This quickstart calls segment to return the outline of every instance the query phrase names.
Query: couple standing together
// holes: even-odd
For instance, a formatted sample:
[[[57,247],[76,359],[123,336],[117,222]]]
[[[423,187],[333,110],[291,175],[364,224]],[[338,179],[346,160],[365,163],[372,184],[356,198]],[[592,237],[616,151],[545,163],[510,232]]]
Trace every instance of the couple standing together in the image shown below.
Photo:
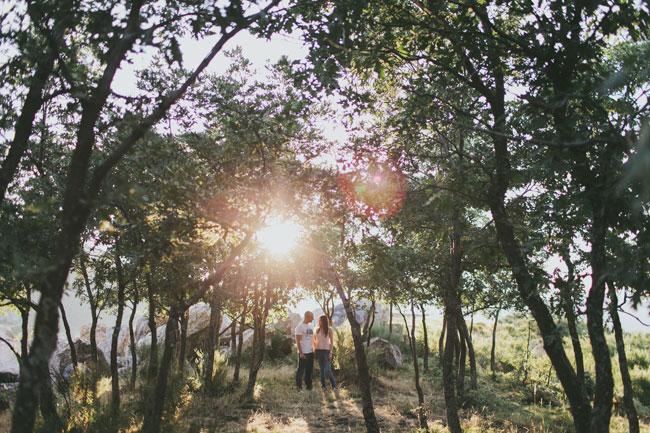
[[[326,379],[329,379],[333,390],[337,389],[336,382],[331,368],[333,340],[333,332],[329,324],[329,318],[325,315],[320,315],[317,328],[314,330],[312,324],[314,316],[310,310],[304,313],[304,319],[295,329],[295,336],[296,344],[299,356],[296,374],[296,385],[299,390],[302,390],[303,380],[307,390],[312,390],[312,376],[314,360],[314,354],[319,364],[320,372],[320,380],[323,390],[327,389]]]

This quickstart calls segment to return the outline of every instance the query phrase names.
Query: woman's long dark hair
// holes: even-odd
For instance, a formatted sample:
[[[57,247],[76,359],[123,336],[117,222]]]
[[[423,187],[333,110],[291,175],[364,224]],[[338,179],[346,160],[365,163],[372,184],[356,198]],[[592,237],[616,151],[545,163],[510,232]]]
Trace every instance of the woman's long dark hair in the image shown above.
[[[324,335],[328,337],[329,327],[329,320],[327,316],[322,314],[319,318],[318,332],[319,332],[323,331]]]

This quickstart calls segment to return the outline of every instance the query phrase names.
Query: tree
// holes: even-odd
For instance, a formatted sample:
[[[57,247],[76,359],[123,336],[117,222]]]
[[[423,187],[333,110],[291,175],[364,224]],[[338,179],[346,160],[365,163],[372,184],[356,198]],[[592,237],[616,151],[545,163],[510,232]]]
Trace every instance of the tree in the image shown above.
[[[202,5],[146,5],[144,1],[136,1],[125,5],[126,15],[122,18],[112,16],[119,9],[113,8],[100,12],[77,5],[70,17],[78,17],[79,23],[74,34],[79,36],[71,47],[64,48],[55,41],[49,46],[60,61],[61,71],[74,70],[71,74],[64,73],[66,84],[75,89],[67,97],[72,97],[72,116],[77,116],[76,133],[59,205],[61,209],[52,232],[56,234],[52,251],[53,263],[39,280],[40,301],[34,327],[34,339],[29,356],[25,363],[17,394],[12,427],[12,432],[31,432],[34,426],[37,383],[44,381],[49,360],[55,347],[58,321],[58,307],[71,263],[79,249],[80,238],[108,174],[156,123],[160,120],[185,92],[229,40],[241,30],[252,25],[267,14],[278,2],[273,1],[260,7],[259,12],[245,16],[245,5],[239,2],[230,3],[223,11]],[[141,99],[121,113],[108,113],[111,107],[119,105],[111,87],[116,74],[122,62],[134,53],[147,46],[158,47],[170,65],[179,64],[182,59],[176,37],[184,29],[191,29],[194,37],[217,33],[219,37],[203,60],[173,92],[163,94],[154,105],[142,111],[138,109]],[[101,72],[96,76],[79,57],[79,52],[84,48],[90,48],[84,51],[97,53],[95,60]],[[68,4],[58,4],[50,6],[58,17],[69,13]],[[117,142],[109,138],[117,130],[121,130]],[[105,124],[102,115],[113,117],[112,121]],[[29,125],[25,125],[23,136],[29,137]],[[181,19],[167,20],[166,16],[177,16]],[[131,116],[129,112],[144,113],[138,116]],[[42,95],[35,86],[37,99]],[[97,152],[97,144],[101,144],[102,152]]]

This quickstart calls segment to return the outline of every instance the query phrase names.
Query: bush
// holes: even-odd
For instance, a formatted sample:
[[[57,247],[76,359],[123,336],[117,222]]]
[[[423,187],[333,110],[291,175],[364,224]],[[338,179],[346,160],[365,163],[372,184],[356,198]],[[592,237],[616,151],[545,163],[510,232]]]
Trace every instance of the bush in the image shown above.
[[[269,346],[267,350],[267,353],[270,359],[274,361],[283,360],[292,354],[294,345],[293,339],[282,332],[277,330],[272,333]]]
[[[645,406],[650,406],[650,379],[646,377],[638,377],[633,379],[632,384],[633,391],[635,398]]]
[[[228,358],[226,354],[217,349],[214,353],[214,357],[211,384],[211,392],[223,390],[227,388]],[[197,366],[196,373],[198,377],[193,378],[186,383],[192,389],[197,388],[197,382],[203,384],[204,365],[203,365],[205,358],[202,351],[197,351]]]
[[[349,329],[336,329],[335,334],[333,360],[333,365],[338,381],[357,384],[359,379],[356,363],[353,338]],[[373,378],[378,377],[384,369],[381,363],[381,356],[374,351],[366,351],[368,364],[370,373]]]

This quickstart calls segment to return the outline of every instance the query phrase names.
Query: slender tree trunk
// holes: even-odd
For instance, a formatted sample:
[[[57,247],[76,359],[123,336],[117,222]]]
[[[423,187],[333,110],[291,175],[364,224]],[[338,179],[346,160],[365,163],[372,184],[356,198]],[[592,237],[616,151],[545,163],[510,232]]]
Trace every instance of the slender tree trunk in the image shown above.
[[[243,336],[245,329],[246,322],[246,318],[248,311],[248,289],[245,285],[242,297],[243,306],[242,309],[242,314],[240,320],[238,336],[238,341],[235,362],[233,377],[233,383],[239,383],[240,377],[241,358],[243,345]]]
[[[444,347],[442,367],[443,367],[443,387],[446,407],[447,423],[450,433],[462,433],[460,422],[458,415],[459,406],[457,398],[456,387],[456,372],[454,368],[454,357],[455,357],[457,333],[452,311],[453,306],[445,306],[445,318],[446,338]]]
[[[605,281],[607,270],[607,262],[604,244],[607,230],[604,219],[605,208],[599,204],[595,204],[592,227],[590,259],[592,274],[592,284],[586,301],[587,321],[587,326],[596,369],[593,407],[591,421],[591,427],[592,433],[608,433],[612,410],[614,384],[613,379],[610,352],[605,336],[604,327],[603,307],[605,298]]]
[[[207,339],[206,343],[204,363],[204,389],[206,393],[210,393],[212,390],[212,382],[215,353],[218,344],[217,342],[222,320],[221,305],[218,289],[215,287],[211,296],[210,309],[210,314]]]
[[[472,338],[473,333],[474,317],[475,312],[474,309],[474,305],[472,305],[471,320],[470,319],[469,336],[470,341]]]
[[[583,354],[579,334],[577,328],[576,308],[574,298],[572,294],[575,284],[575,267],[571,259],[568,247],[564,247],[560,251],[561,256],[567,267],[568,271],[567,281],[560,283],[560,288],[561,304],[567,320],[567,325],[571,339],[574,355],[576,367],[576,373],[580,386],[584,387],[584,379],[585,375]]]
[[[457,316],[458,341],[459,353],[458,362],[457,385],[457,393],[459,402],[463,402],[465,398],[465,376],[466,370],[467,350],[467,346],[465,338],[464,338],[460,329],[461,316]]]
[[[392,300],[389,304],[389,334],[392,335],[393,329],[393,304]]]
[[[499,316],[501,309],[501,305],[499,305],[497,309],[495,314],[491,342],[490,363],[490,367],[493,380],[496,378],[496,342],[497,328]]]
[[[234,317],[231,319],[230,334],[230,342],[231,354],[233,354],[233,356],[236,351],[237,343],[237,319],[238,318]]]
[[[363,326],[362,335],[367,338],[369,331],[371,320],[374,321],[375,300],[373,300],[370,309],[369,309]]]
[[[467,356],[469,361],[470,369],[470,385],[471,389],[476,390],[477,388],[477,366],[475,353],[472,340],[463,316],[462,317],[462,313],[459,317],[459,328],[462,340],[464,339],[467,349]]]
[[[189,311],[186,309],[180,317],[180,340],[178,356],[178,365],[181,375],[184,371],[186,358],[187,336],[189,316]]]
[[[129,329],[130,347],[131,357],[131,376],[130,380],[131,390],[135,389],[136,382],[137,378],[137,350],[135,338],[134,326],[134,321],[137,309],[138,301],[137,289],[134,281],[134,296],[131,313],[129,319],[128,323]]]
[[[91,324],[89,334],[91,359],[93,364],[93,381],[95,381],[97,376],[98,360],[98,352],[96,338],[96,332],[98,320],[98,310],[97,299],[93,293],[88,274],[83,252],[79,257],[79,264],[84,283],[85,286],[91,313]]]
[[[498,134],[491,135],[495,159],[495,174],[488,188],[488,203],[494,220],[497,237],[515,279],[520,297],[529,309],[536,322],[542,336],[544,348],[552,363],[568,399],[575,426],[576,433],[590,433],[591,425],[591,407],[590,402],[565,352],[561,335],[550,311],[539,294],[537,281],[529,269],[529,263],[514,232],[514,227],[506,210],[505,197],[508,190],[511,177],[511,167],[506,128],[505,92],[503,86],[499,84],[496,92],[490,96],[489,103],[493,119],[492,129]],[[494,70],[499,83],[503,82],[502,72]]]
[[[609,285],[609,296],[610,300],[609,307],[610,315],[612,320],[616,343],[619,365],[624,392],[623,397],[623,402],[628,420],[629,430],[630,433],[639,433],[640,429],[638,415],[634,404],[633,395],[632,383],[629,371],[624,341],[624,336],[618,312],[618,301],[615,286]]]
[[[447,326],[446,327],[447,316],[448,315],[444,314],[439,338],[438,343],[438,351],[439,365],[442,366],[443,362],[444,355],[445,335],[446,330]]]
[[[124,278],[122,262],[116,244],[115,262],[117,273],[118,286],[117,303],[117,312],[116,319],[111,339],[110,367],[111,371],[111,388],[112,392],[111,407],[113,414],[118,414],[120,409],[120,399],[119,376],[118,370],[117,357],[119,338],[122,323],[125,300],[126,283]]]
[[[26,288],[26,299],[27,303],[26,308],[20,309],[21,319],[21,359],[26,360],[28,356],[28,348],[29,326],[29,316],[31,301],[31,287],[28,285]]]
[[[334,269],[331,269],[333,283],[342,302],[351,328],[351,332],[353,339],[357,369],[360,381],[359,385],[362,402],[362,410],[367,431],[367,433],[379,433],[380,430],[374,410],[371,388],[371,379],[365,350],[361,334],[360,325],[356,319],[354,311],[339,279],[338,275]],[[391,309],[391,330],[392,328],[392,307]]]
[[[423,391],[420,382],[420,376],[417,352],[417,343],[415,335],[415,313],[414,302],[411,294],[410,304],[411,314],[411,322],[410,329],[405,315],[399,311],[402,315],[408,337],[414,371],[414,380],[416,391],[418,398],[418,419],[420,428],[427,432],[428,432],[428,424]]]
[[[72,336],[70,326],[68,322],[66,314],[65,309],[62,302],[60,302],[59,305],[60,312],[70,350],[71,361],[74,369],[76,371],[78,365],[77,358],[76,350]]]
[[[429,369],[429,352],[430,352],[427,326],[426,323],[426,315],[425,311],[424,304],[420,304],[420,308],[422,315],[422,319],[423,337],[424,343],[423,364],[423,368],[426,373]]]
[[[30,137],[33,131],[34,120],[43,103],[43,92],[54,66],[56,55],[48,50],[46,50],[37,63],[35,72],[30,81],[29,90],[24,100],[22,109],[19,116],[14,125],[14,136],[9,148],[8,152],[0,167],[0,205],[4,200],[8,186],[14,178],[22,157],[27,149]]]
[[[254,398],[254,392],[257,376],[263,362],[265,353],[265,338],[266,322],[272,298],[271,288],[268,284],[264,292],[264,296],[257,295],[256,298],[254,312],[254,323],[253,350],[247,385],[242,399],[245,401],[252,401]]]
[[[526,383],[528,379],[529,366],[530,346],[531,335],[531,331],[530,320],[527,323],[528,330],[527,331],[527,337],[525,353],[522,368],[524,376],[522,382],[522,383]]]
[[[165,401],[166,399],[167,385],[174,358],[175,348],[178,331],[178,320],[181,314],[176,307],[172,307],[165,329],[165,335],[163,347],[163,353],[160,366],[157,373],[157,378],[155,386],[148,409],[145,413],[142,429],[142,433],[159,433],[161,428],[161,424]]]
[[[148,325],[151,337],[151,341],[149,355],[149,363],[147,375],[148,379],[151,380],[156,377],[157,373],[158,355],[157,329],[155,317],[156,317],[156,312],[154,292],[153,285],[151,280],[151,276],[148,272],[145,277],[145,280],[147,287],[148,317]]]
[[[375,302],[373,299],[372,312],[372,316],[371,320],[367,329],[366,342],[367,347],[369,347],[371,339],[372,329],[374,325],[375,320],[375,316],[376,310]]]

